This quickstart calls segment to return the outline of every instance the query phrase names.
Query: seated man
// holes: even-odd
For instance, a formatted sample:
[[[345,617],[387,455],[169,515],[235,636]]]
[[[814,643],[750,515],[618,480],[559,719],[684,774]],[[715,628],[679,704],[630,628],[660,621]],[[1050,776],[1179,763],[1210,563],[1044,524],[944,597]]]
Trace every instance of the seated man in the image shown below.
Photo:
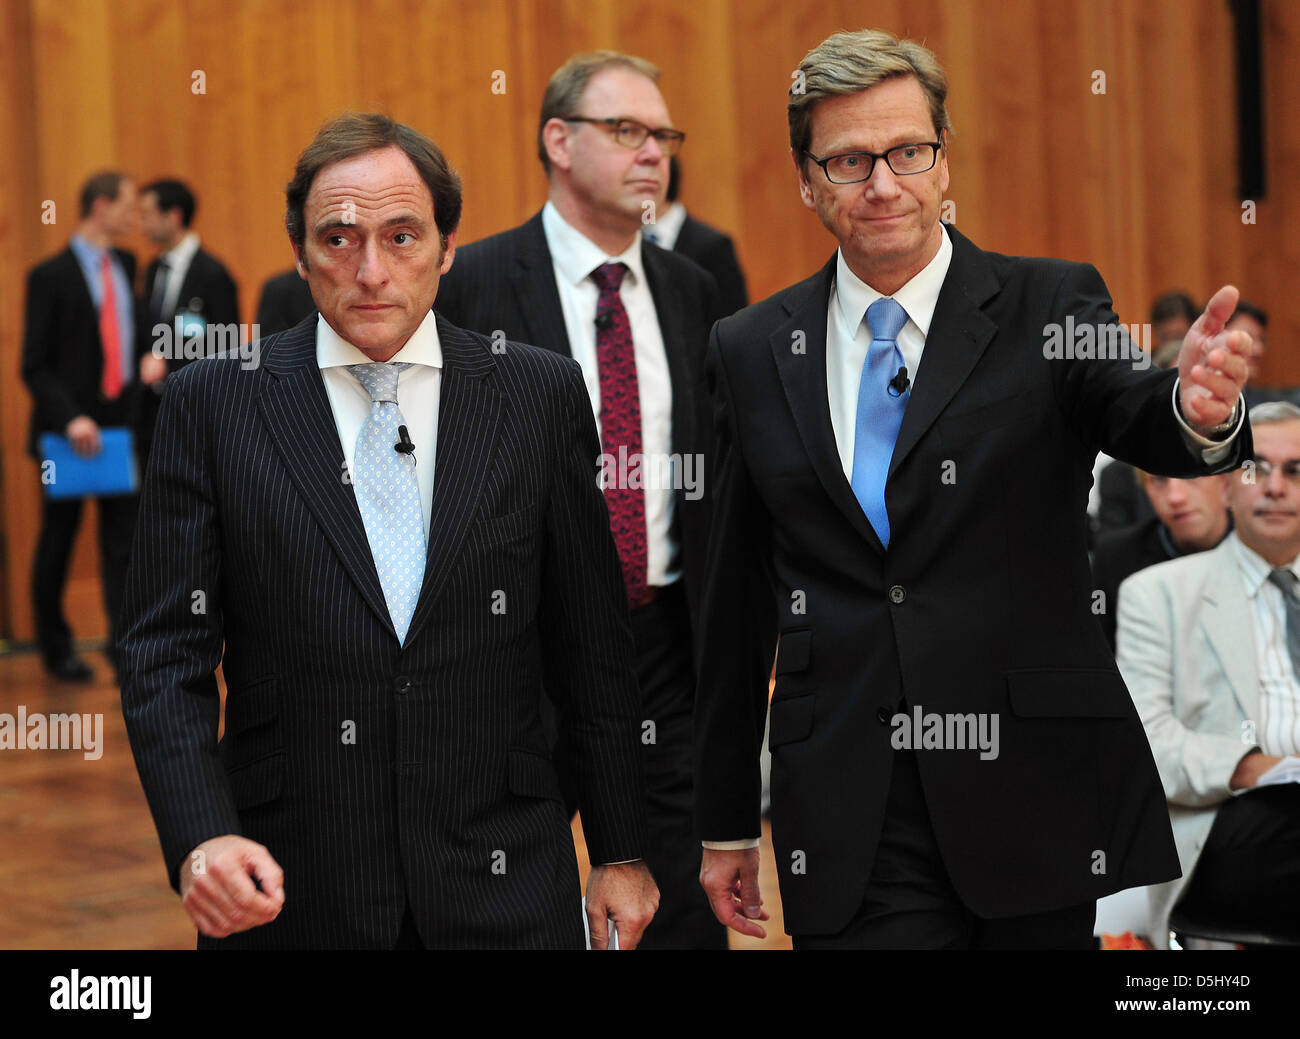
[[[1229,479],[1228,498],[1236,528],[1216,549],[1151,567],[1125,580],[1119,591],[1117,660],[1145,727],[1166,793],[1183,877],[1151,889],[1151,938],[1158,947],[1167,946],[1169,910],[1180,897],[1198,910],[1246,927],[1300,929],[1300,784],[1256,785],[1284,757],[1300,754],[1300,476],[1300,407],[1279,401],[1251,409],[1256,457]]]
[[[1095,544],[1092,564],[1095,589],[1103,593],[1097,611],[1113,650],[1116,630],[1115,604],[1121,582],[1132,574],[1161,562],[1213,548],[1221,542],[1231,526],[1226,500],[1226,484],[1232,477],[1220,475],[1191,479],[1168,478],[1136,470],[1138,483],[1154,510],[1150,518],[1132,526],[1100,535]]]

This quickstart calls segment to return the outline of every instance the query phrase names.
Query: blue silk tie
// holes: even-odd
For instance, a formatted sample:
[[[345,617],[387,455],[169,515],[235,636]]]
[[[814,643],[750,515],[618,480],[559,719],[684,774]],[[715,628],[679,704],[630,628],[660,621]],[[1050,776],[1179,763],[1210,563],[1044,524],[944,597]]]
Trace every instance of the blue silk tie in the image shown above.
[[[890,540],[890,525],[885,503],[885,486],[896,440],[910,394],[910,388],[900,392],[889,385],[903,365],[903,358],[897,344],[897,336],[909,318],[901,304],[891,298],[882,298],[871,304],[865,317],[872,338],[861,373],[858,395],[851,485],[855,495],[882,544],[887,548]]]

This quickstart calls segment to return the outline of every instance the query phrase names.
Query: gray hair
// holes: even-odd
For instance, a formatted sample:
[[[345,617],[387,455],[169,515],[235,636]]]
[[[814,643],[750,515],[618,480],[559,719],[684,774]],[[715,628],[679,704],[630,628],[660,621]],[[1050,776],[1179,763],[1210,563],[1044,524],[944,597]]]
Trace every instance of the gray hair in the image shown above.
[[[1264,424],[1300,420],[1300,408],[1294,404],[1286,401],[1275,401],[1258,404],[1249,410],[1249,420],[1252,427]]]

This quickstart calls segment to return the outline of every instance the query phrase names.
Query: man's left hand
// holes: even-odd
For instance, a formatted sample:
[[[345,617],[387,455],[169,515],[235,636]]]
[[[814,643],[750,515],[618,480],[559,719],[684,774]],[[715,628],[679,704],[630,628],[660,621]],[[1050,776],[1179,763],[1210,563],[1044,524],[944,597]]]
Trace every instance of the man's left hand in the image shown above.
[[[1250,335],[1243,331],[1225,331],[1224,327],[1235,309],[1239,296],[1238,290],[1231,285],[1222,287],[1210,300],[1185,337],[1178,359],[1180,406],[1184,417],[1191,426],[1204,435],[1209,435],[1228,422],[1241,392],[1246,383],[1248,370],[1247,358],[1253,354],[1255,346]]]
[[[609,921],[616,923],[620,951],[635,949],[645,929],[652,920],[659,905],[659,890],[645,862],[639,861],[592,867],[587,886],[586,906],[592,950],[606,950],[609,946]]]

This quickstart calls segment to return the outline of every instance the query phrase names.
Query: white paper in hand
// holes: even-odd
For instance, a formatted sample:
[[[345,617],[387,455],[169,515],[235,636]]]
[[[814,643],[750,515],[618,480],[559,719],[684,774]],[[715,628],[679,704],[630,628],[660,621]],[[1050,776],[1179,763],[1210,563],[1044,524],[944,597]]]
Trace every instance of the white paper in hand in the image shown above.
[[[1256,787],[1262,787],[1300,781],[1300,758],[1293,756],[1287,756],[1259,777],[1256,782]]]
[[[607,918],[608,938],[608,950],[619,950],[616,921]],[[585,905],[585,897],[584,895],[582,915],[586,945],[587,950],[592,949],[590,930]]]

